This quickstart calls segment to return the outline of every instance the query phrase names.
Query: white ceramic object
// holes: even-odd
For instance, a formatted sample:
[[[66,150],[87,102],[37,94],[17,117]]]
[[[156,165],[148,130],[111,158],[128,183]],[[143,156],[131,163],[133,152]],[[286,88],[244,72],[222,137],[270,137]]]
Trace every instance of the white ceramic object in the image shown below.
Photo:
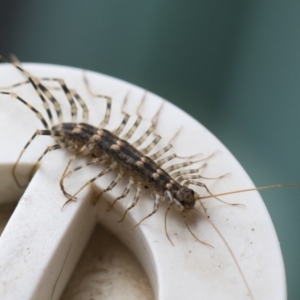
[[[194,212],[195,222],[190,222],[193,233],[215,248],[206,246],[196,241],[186,228],[179,213],[173,210],[168,217],[168,232],[175,246],[168,241],[164,228],[164,213],[167,206],[163,202],[158,212],[133,230],[127,230],[153,209],[153,201],[149,193],[144,193],[136,207],[129,212],[124,223],[116,223],[133,197],[132,193],[124,200],[120,201],[110,213],[106,211],[106,201],[111,201],[123,191],[125,182],[116,187],[94,206],[90,202],[98,188],[105,188],[113,177],[107,176],[101,178],[93,188],[87,188],[79,194],[77,202],[71,203],[61,210],[66,200],[59,187],[60,177],[71,154],[63,150],[56,150],[46,156],[19,202],[0,239],[0,296],[1,300],[16,299],[58,299],[61,294],[96,223],[100,222],[111,231],[132,250],[143,266],[151,282],[156,299],[249,299],[286,299],[286,288],[284,268],[279,243],[270,218],[262,200],[257,192],[239,194],[223,197],[225,201],[242,203],[246,206],[229,206],[212,199],[205,201],[211,221],[216,225],[232,249],[244,276],[244,280],[232,256],[215,230],[203,217]],[[215,177],[230,172],[228,176],[218,180],[204,181],[213,193],[225,192],[254,186],[248,176],[231,154],[206,128],[166,101],[160,114],[156,132],[163,137],[159,147],[164,147],[180,127],[180,132],[173,144],[176,153],[185,157],[199,152],[206,156],[218,150],[218,154],[208,161],[208,166],[201,172],[205,176]],[[11,177],[12,167],[24,145],[37,129],[43,129],[42,124],[23,104],[6,95],[0,95],[0,181],[1,203],[12,201],[21,193]],[[116,128],[122,118],[120,112],[124,97],[129,92],[125,110],[134,116],[144,93],[142,89],[122,81],[101,74],[86,72],[93,91],[113,97],[112,117],[108,129]],[[66,67],[37,64],[23,64],[24,68],[39,77],[56,77],[65,79],[69,87],[75,88],[87,103],[90,110],[90,123],[96,126],[104,117],[105,101],[91,97],[87,92],[83,83],[81,70]],[[53,144],[50,138],[41,136],[26,150],[17,173],[25,182],[27,173],[26,164],[32,165],[47,146]],[[153,116],[164,100],[148,92],[145,103],[140,109],[145,121],[137,136],[147,129]],[[65,181],[68,191],[73,192],[100,171],[94,166],[77,172]],[[4,64],[0,66],[0,87],[23,81],[24,77],[10,65]],[[31,86],[14,88],[14,92],[44,113],[42,105]],[[53,91],[62,104],[66,123],[70,120],[69,104],[61,91]],[[207,194],[200,188],[195,188],[199,194]],[[73,167],[81,164],[77,160]]]

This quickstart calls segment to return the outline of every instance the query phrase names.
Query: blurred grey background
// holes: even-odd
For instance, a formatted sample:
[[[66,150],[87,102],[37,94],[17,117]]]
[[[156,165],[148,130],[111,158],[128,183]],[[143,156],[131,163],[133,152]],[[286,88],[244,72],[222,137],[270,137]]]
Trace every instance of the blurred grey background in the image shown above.
[[[133,83],[155,93],[176,104],[203,124],[225,144],[240,162],[257,186],[279,183],[300,183],[299,168],[300,138],[297,133],[300,128],[300,1],[277,1],[201,0],[188,2],[171,0],[132,1],[100,0],[44,1],[32,0],[22,1],[2,1],[0,3],[0,53],[5,56],[14,53],[24,62],[42,62],[67,65],[98,71]],[[299,299],[300,293],[299,279],[300,275],[300,225],[300,188],[267,191],[262,194],[273,220],[281,243],[287,274],[289,299]]]

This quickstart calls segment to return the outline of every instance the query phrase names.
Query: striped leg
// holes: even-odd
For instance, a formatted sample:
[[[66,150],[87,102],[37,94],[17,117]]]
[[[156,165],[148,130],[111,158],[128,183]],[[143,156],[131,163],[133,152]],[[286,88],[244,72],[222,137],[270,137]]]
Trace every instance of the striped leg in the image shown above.
[[[222,178],[228,175],[230,173],[226,173],[226,174],[216,177],[206,177],[199,174],[191,174],[179,176],[177,179],[178,182],[182,182],[186,180],[200,179],[213,180],[217,180]]]
[[[125,98],[123,102],[121,110],[122,114],[124,114],[124,117],[121,123],[118,128],[117,128],[112,132],[117,136],[119,136],[125,127],[128,122],[128,121],[130,118],[129,114],[128,114],[124,111],[124,107],[128,99],[128,93],[125,97]]]
[[[110,166],[106,168],[101,172],[97,175],[88,181],[74,194],[70,200],[71,200],[75,199],[77,194],[78,194],[86,187],[90,185],[95,181],[104,175],[107,174],[113,170],[114,170],[118,167],[118,163],[116,162],[115,162],[110,165]]]
[[[10,90],[17,87],[25,85],[31,83],[29,80],[26,80],[15,84],[3,87],[0,87],[0,89],[9,90]]]
[[[133,147],[137,148],[139,146],[149,137],[151,133],[153,133],[155,129],[155,125],[153,123],[146,132],[136,141],[133,144],[132,143]]]
[[[107,105],[104,119],[103,120],[98,127],[100,128],[104,128],[108,123],[111,115],[111,110],[112,98],[108,96],[94,93],[91,89],[87,78],[85,73],[84,71],[83,76],[84,82],[88,91],[93,97],[102,98],[106,99],[107,103]]]
[[[172,165],[165,169],[166,172],[170,173],[181,168],[183,168],[187,166],[189,166],[196,163],[208,160],[209,159],[216,154],[214,153],[210,155],[209,156],[199,160],[193,161],[189,161],[185,162]]]
[[[101,192],[97,197],[96,200],[93,204],[95,205],[98,200],[103,194],[113,189],[121,180],[122,179],[125,172],[124,171],[121,167],[118,174],[114,179],[111,183],[110,183],[108,187],[102,191]]]
[[[162,149],[148,157],[150,158],[155,161],[156,161],[157,165],[162,166],[166,163],[176,158],[183,159],[192,159],[197,156],[200,154],[197,154],[186,157],[184,156],[180,156],[175,153],[172,154],[164,158],[160,159],[159,158],[173,148],[172,142],[178,135],[181,129],[179,129],[171,139],[168,145]]]
[[[173,153],[173,154],[161,159],[155,162],[160,166],[161,166],[170,161],[174,159],[174,158],[187,159],[191,159],[198,155],[199,154],[191,155],[193,156],[183,157],[179,156],[175,153]]]
[[[56,100],[54,96],[50,93],[50,89],[58,90],[62,90],[66,95],[71,107],[72,122],[76,122],[77,114],[77,108],[73,98],[75,98],[81,107],[83,112],[83,122],[88,122],[89,112],[87,106],[83,100],[74,89],[69,89],[65,83],[64,79],[54,78],[44,77],[42,78],[35,78],[35,88],[39,88],[49,99],[54,105],[56,112],[57,116],[60,118],[61,115],[61,111],[59,103]],[[40,82],[42,81],[58,82],[60,86],[59,88],[47,88]],[[11,89],[23,85],[30,83],[32,84],[31,80],[27,80],[20,83],[15,84],[2,89]],[[41,99],[44,100],[43,96]],[[62,122],[61,118],[60,123]]]
[[[74,122],[80,121],[78,119],[77,121],[78,112],[77,107],[74,101],[75,98],[76,100],[82,109],[82,122],[88,122],[89,116],[89,111],[86,104],[80,95],[73,89],[69,89],[63,79],[55,78],[44,77],[39,79],[40,81],[44,81],[57,82],[60,86],[60,88],[53,88],[54,90],[58,89],[63,91],[66,96],[69,103],[70,103],[71,109],[71,121]],[[49,88],[46,88],[44,85],[42,89],[42,91],[46,89],[49,94]]]
[[[71,122],[75,123],[77,120],[77,107],[73,98],[73,95],[65,83],[66,82],[62,79],[52,78],[45,77],[40,80],[47,81],[57,82],[66,96],[69,103],[70,103],[71,109]],[[57,114],[59,115],[59,113],[57,110],[57,102],[54,97],[47,88],[43,85],[37,79],[37,85],[40,90],[46,95],[46,97],[50,99],[54,106]],[[59,123],[62,123],[62,119],[59,119]]]
[[[50,100],[54,107],[58,120],[59,124],[63,122],[63,119],[61,107],[59,103],[56,99],[45,86],[40,83],[38,79],[30,77],[29,78],[29,79],[31,82],[37,93],[42,101],[43,101],[45,109],[50,111],[50,109],[48,103],[44,98],[43,94]],[[53,119],[51,116],[50,121],[53,127],[54,123]]]
[[[9,63],[22,72],[23,75],[28,78],[28,80],[32,85],[38,94],[40,98],[47,113],[51,125],[53,126],[54,122],[53,123],[53,118],[50,110],[48,102],[46,100],[37,86],[38,82],[37,80],[32,77],[31,76],[30,74],[19,66],[18,63],[15,63],[7,59],[0,55],[0,59],[4,61],[5,62]],[[25,84],[26,82],[25,83],[21,83],[21,84]]]
[[[120,195],[122,196],[117,197],[112,204],[107,210],[108,211],[109,211],[113,208],[117,201],[118,201],[126,197],[130,191],[130,190],[134,183],[134,179],[133,176],[130,176],[126,187],[125,188],[122,194]]]
[[[176,179],[177,178],[180,176],[190,174],[198,173],[208,165],[206,163],[204,164],[199,168],[197,169],[192,169],[182,170],[175,172],[172,174],[172,178]]]
[[[61,108],[59,103],[54,96],[50,93],[49,89],[44,86],[40,81],[47,81],[58,82],[61,90],[65,93],[69,102],[71,106],[71,110],[72,122],[75,122],[77,117],[77,108],[75,103],[73,97],[78,101],[83,110],[83,121],[87,123],[88,117],[88,110],[86,105],[82,99],[75,90],[69,90],[65,83],[63,79],[53,78],[49,78],[47,77],[38,79],[33,77],[18,64],[14,62],[9,62],[21,71],[28,79],[28,80],[9,86],[8,86],[3,89],[11,89],[23,85],[30,83],[34,88],[42,101],[45,109],[49,118],[51,124],[54,124],[51,112],[47,103],[43,95],[43,94],[51,101],[54,106],[58,119],[59,123],[62,123],[62,113]]]
[[[66,148],[67,146],[67,144],[63,144],[65,143],[61,144],[56,144],[52,146],[48,146],[46,149],[38,159],[37,161],[32,168],[30,172],[29,179],[30,180],[33,176],[33,175],[36,171],[40,162],[46,154],[54,150]]]
[[[118,136],[121,134],[119,133],[121,133],[128,122],[128,121],[130,118],[129,114],[125,113],[124,117],[121,123],[118,128],[113,131],[114,134]]]
[[[82,117],[83,118],[82,121],[86,123],[88,122],[89,118],[89,111],[85,103],[81,97],[80,97],[76,91],[72,89],[73,90],[70,90],[71,95],[75,98],[81,107],[82,109],[83,114]]]
[[[28,147],[33,141],[37,136],[44,135],[53,136],[51,137],[59,136],[63,136],[63,133],[59,131],[43,130],[37,130],[26,144],[22,150],[16,162],[13,167],[12,174],[14,179],[16,183],[20,188],[24,188],[26,186],[21,185],[17,178],[16,173],[16,169],[19,162],[21,158],[25,151]]]
[[[69,172],[68,171],[70,166],[75,159],[89,147],[89,145],[94,145],[90,143],[85,144],[87,145],[82,146],[82,147],[76,154],[72,156],[69,160],[61,177],[60,182],[60,187],[65,196],[67,196],[69,199],[69,194],[65,191],[64,186],[64,180],[69,174]]]
[[[151,121],[151,125],[147,131],[136,141],[132,144],[135,148],[136,148],[141,145],[142,145],[145,140],[149,137],[152,132],[153,134],[156,127],[159,114],[161,111],[161,107],[162,109],[163,103],[160,108],[156,113],[154,116]],[[155,133],[154,136],[156,137]]]
[[[11,96],[11,97],[16,99],[18,100],[26,106],[32,111],[33,111],[38,119],[42,122],[43,126],[47,129],[49,129],[49,126],[47,122],[41,113],[37,110],[31,105],[26,101],[20,97],[16,94],[12,92],[2,91],[0,91],[0,94],[7,95]],[[50,113],[51,115],[51,112]]]
[[[65,176],[66,177],[68,177],[73,173],[90,165],[98,163],[102,163],[106,162],[109,158],[109,156],[108,155],[104,155],[101,157],[93,158],[93,159],[79,166],[68,172]]]
[[[86,145],[82,147],[82,149],[76,155],[72,156],[68,163],[66,168],[60,180],[60,186],[63,193],[67,198],[71,199],[73,197],[68,193],[66,191],[64,185],[64,179],[69,176],[76,171],[77,171],[92,164],[101,163],[102,163],[106,162],[109,158],[109,156],[107,155],[103,155],[102,157],[98,158],[94,158],[91,160],[79,166],[68,172],[67,171],[70,165],[81,152],[82,154],[82,151],[81,151],[83,148],[86,149]]]
[[[44,81],[57,82],[60,86],[60,88],[65,94],[71,107],[71,118],[72,122],[76,122],[77,120],[78,113],[76,103],[75,105],[74,99],[77,99],[76,100],[81,107],[82,109],[82,122],[88,122],[89,116],[89,111],[86,104],[80,95],[73,89],[69,89],[63,79],[55,78],[44,77],[39,80]]]
[[[142,120],[142,117],[139,111],[145,101],[146,93],[142,100],[137,110],[137,116],[138,116],[135,122],[126,134],[124,136],[120,137],[125,140],[129,140],[133,135],[136,131]],[[157,116],[160,111],[160,109],[153,118],[151,127],[134,143],[133,144],[134,147],[137,147],[141,145],[148,137],[152,132],[153,134],[156,124]],[[160,140],[162,138],[158,135],[154,135],[155,139],[150,143],[150,145],[140,151],[144,154],[146,154],[151,151]],[[126,126],[122,124],[125,122],[123,121],[120,126],[114,133],[116,134],[116,132],[119,134],[121,130]],[[124,119],[127,124],[128,119],[127,114],[126,114]]]
[[[159,142],[161,140],[161,136],[157,134],[154,134],[155,137],[153,141],[146,147],[140,150],[141,153],[146,154],[150,152]]]
[[[129,229],[133,229],[140,225],[142,222],[148,218],[149,218],[157,212],[159,208],[160,196],[156,191],[153,192],[154,200],[154,207],[152,212],[146,216],[134,226],[131,228]]]
[[[130,210],[135,206],[136,206],[137,203],[141,194],[142,190],[142,183],[140,180],[137,184],[136,192],[132,203],[125,211],[122,217],[118,222],[118,223],[123,221],[125,217],[129,210]]]
[[[148,157],[153,160],[157,160],[158,158],[162,156],[166,153],[173,148],[172,144],[170,144],[168,145],[162,149],[153,154]]]
[[[129,140],[135,132],[139,126],[142,120],[142,115],[141,117],[140,110],[141,108],[144,103],[146,96],[146,92],[144,96],[141,101],[141,102],[137,108],[137,119],[133,125],[125,135],[121,137],[121,138],[125,140]]]
[[[233,206],[242,205],[238,203],[229,203],[220,199],[212,194],[208,188],[205,184],[194,180],[188,180],[182,184],[185,186],[194,185],[196,185],[202,187],[214,198],[219,201],[225,204],[227,204]],[[200,199],[201,201],[201,196]]]
[[[129,140],[132,136],[138,127],[142,120],[142,118],[139,114],[137,118],[137,119],[130,129],[125,135],[121,137],[124,140]]]
[[[158,151],[150,156],[149,157],[150,159],[155,160],[156,160],[162,156],[166,153],[173,148],[172,141],[173,143],[173,141],[178,135],[180,131],[180,128],[170,140],[168,145],[162,149]]]
[[[109,158],[109,156],[108,155],[104,155],[101,157],[93,158],[93,159],[75,168],[67,173],[64,177],[64,178],[68,177],[73,173],[84,168],[93,164],[101,163],[105,163]],[[123,177],[124,173],[124,169],[120,169],[120,171],[113,181],[111,182],[109,186],[98,195],[98,199],[103,193],[105,193],[111,190],[120,182]],[[63,186],[62,191],[67,198],[71,199],[73,198],[78,194],[80,190],[73,196],[72,196],[68,193],[66,191],[63,184]],[[85,187],[83,186],[81,189],[82,189]],[[96,200],[95,203],[93,204],[96,204]],[[100,177],[99,175],[98,179]],[[95,181],[97,179],[96,177]]]

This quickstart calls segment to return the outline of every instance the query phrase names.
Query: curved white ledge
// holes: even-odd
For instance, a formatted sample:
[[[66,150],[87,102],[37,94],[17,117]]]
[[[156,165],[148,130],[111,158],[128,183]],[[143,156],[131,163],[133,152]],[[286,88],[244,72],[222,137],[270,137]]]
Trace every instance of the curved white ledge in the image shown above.
[[[220,237],[206,220],[194,213],[196,220],[190,224],[193,231],[201,240],[211,244],[213,248],[201,244],[194,239],[185,227],[181,217],[175,210],[170,213],[168,219],[168,232],[175,246],[168,241],[164,229],[164,212],[166,207],[163,202],[158,213],[133,230],[127,230],[153,209],[153,199],[145,192],[138,204],[128,215],[124,223],[117,223],[128,204],[132,199],[132,194],[120,203],[110,212],[106,212],[107,203],[102,199],[95,207],[89,202],[97,189],[88,188],[78,195],[78,202],[69,204],[61,211],[62,206],[66,200],[61,191],[58,183],[70,154],[60,149],[47,155],[19,202],[0,239],[0,298],[4,300],[13,299],[58,299],[96,223],[99,222],[108,228],[132,250],[145,268],[157,299],[200,299],[251,299],[235,263]],[[258,193],[253,192],[223,197],[225,201],[242,203],[246,206],[229,206],[212,199],[205,201],[209,215],[231,247],[255,299],[286,299],[286,292],[284,268],[279,245],[271,220]],[[162,148],[178,129],[183,127],[174,143],[175,153],[184,156],[201,153],[205,156],[219,150],[219,154],[210,159],[202,175],[215,177],[230,171],[230,175],[215,181],[205,181],[212,192],[216,193],[251,187],[252,183],[241,167],[224,146],[205,128],[183,112],[166,101],[159,116],[157,131],[164,139],[160,144]],[[22,148],[37,128],[42,129],[40,122],[24,105],[5,95],[0,95],[0,189],[1,195],[0,202],[12,201],[20,191],[16,186],[11,176],[11,169]],[[100,74],[87,72],[92,89],[96,92],[113,96],[113,116],[108,128],[113,128],[121,121],[120,108],[126,93],[130,91],[125,110],[134,115],[144,91],[132,85]],[[82,70],[58,66],[31,64],[23,64],[25,68],[37,76],[67,78],[67,84],[78,91],[87,102],[91,113],[91,124],[96,125],[102,120],[105,106],[101,100],[92,98],[88,95],[82,82]],[[26,163],[32,164],[52,141],[46,137],[39,137],[23,156],[19,172]],[[97,167],[87,167],[66,179],[67,189],[73,192],[97,173]],[[149,127],[149,122],[161,104],[162,99],[148,92],[141,113],[145,118],[144,129]],[[0,65],[0,87],[24,80],[17,70],[8,65]],[[30,86],[13,90],[41,111],[43,107]],[[108,201],[112,201],[124,188],[124,182],[103,198]],[[97,181],[97,186],[104,188],[110,183],[112,177],[107,176]],[[69,106],[63,95],[57,92],[64,107],[65,116],[69,116]],[[200,193],[205,193],[201,188],[195,188]],[[73,166],[79,165],[78,160]]]

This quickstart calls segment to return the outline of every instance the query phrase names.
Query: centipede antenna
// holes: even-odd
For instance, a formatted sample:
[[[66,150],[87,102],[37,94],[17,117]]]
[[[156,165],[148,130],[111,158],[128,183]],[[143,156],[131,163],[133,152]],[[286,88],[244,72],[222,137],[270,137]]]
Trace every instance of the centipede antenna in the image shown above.
[[[277,185],[264,186],[262,187],[254,188],[239,190],[228,192],[217,194],[212,195],[208,196],[202,196],[199,198],[204,199],[213,198],[221,196],[223,196],[227,195],[240,193],[253,191],[257,191],[276,188],[294,187],[299,187],[300,185],[300,184],[279,184]]]

